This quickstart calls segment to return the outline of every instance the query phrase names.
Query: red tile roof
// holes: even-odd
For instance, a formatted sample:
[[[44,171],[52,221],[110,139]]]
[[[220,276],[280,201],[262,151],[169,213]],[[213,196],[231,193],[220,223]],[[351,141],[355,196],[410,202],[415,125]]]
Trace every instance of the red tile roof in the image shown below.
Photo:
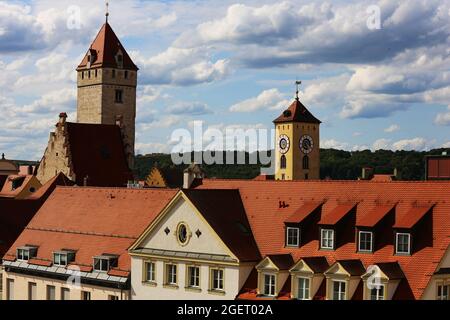
[[[321,256],[326,257],[330,265],[337,260],[360,259],[366,268],[370,265],[376,263],[398,262],[408,281],[398,289],[395,297],[420,298],[438,264],[450,243],[450,201],[447,200],[450,187],[450,181],[413,182],[329,181],[265,181],[204,179],[199,188],[234,189],[239,189],[246,212],[256,241],[262,255],[291,253],[296,262],[302,257]],[[357,253],[355,242],[350,242],[338,247],[335,251],[318,251],[319,243],[318,239],[309,242],[298,248],[286,248],[284,223],[292,215],[292,211],[287,208],[279,208],[279,201],[284,201],[292,208],[298,208],[308,201],[319,201],[323,199],[328,199],[322,207],[322,216],[326,217],[338,204],[344,201],[358,203],[356,210],[356,221],[362,221],[365,216],[373,211],[381,203],[398,203],[395,212],[398,222],[409,214],[411,207],[414,203],[420,203],[435,204],[432,210],[433,216],[433,247],[427,246],[415,252],[410,256],[394,256],[394,243],[388,244],[371,254]]]
[[[137,66],[133,62],[118,38],[109,24],[105,23],[102,27],[82,61],[76,70],[82,70],[87,68],[88,62],[88,56],[94,52],[96,56],[96,59],[91,66],[93,68],[102,68],[106,67],[111,68],[118,68],[116,56],[120,49],[123,55],[123,69],[133,70],[138,71]]]
[[[296,99],[289,107],[289,108],[282,113],[278,118],[274,120],[274,123],[297,122],[320,124],[322,122],[315,117],[311,113],[300,101]]]
[[[259,261],[261,256],[253,236],[251,228],[238,190],[183,190],[184,193],[199,211],[222,240],[233,253],[241,262],[248,261]]]
[[[305,219],[312,213],[320,207],[323,203],[322,201],[317,201],[319,202],[307,202],[297,209],[295,211],[285,222],[286,223],[300,223]]]
[[[93,124],[67,123],[68,142],[71,156],[71,161],[76,178],[76,184],[80,186],[84,186],[84,178],[88,176],[88,186],[111,187],[125,187],[128,181],[133,179],[133,175],[128,166],[120,128],[115,125]]]
[[[279,270],[288,270],[294,265],[294,261],[291,255],[292,254],[276,254],[272,255],[268,255],[267,257],[276,265]]]
[[[394,209],[395,205],[396,204],[392,204],[388,205],[378,205],[373,208],[370,212],[360,219],[360,221],[357,221],[356,225],[360,227],[370,227],[368,228],[374,227],[390,212]]]
[[[15,197],[20,193],[22,192],[24,188],[28,186],[29,183],[34,176],[32,175],[24,175],[26,176],[18,175],[10,175],[12,176],[8,176],[8,177],[4,183],[3,187],[0,192],[0,197],[14,198]],[[13,189],[13,183],[18,180],[22,180],[21,184],[17,188]]]
[[[349,203],[351,204],[346,203],[348,204],[337,204],[337,206],[327,214],[324,216],[322,218],[319,222],[319,224],[324,225],[335,225],[349,213],[356,205],[355,203]]]
[[[28,244],[38,246],[37,259],[53,260],[53,252],[67,247],[77,251],[73,265],[84,266],[92,265],[93,257],[107,253],[118,255],[118,269],[125,271],[130,271],[130,258],[127,252],[128,247],[134,242],[176,193],[176,190],[143,190],[100,188],[57,187],[26,228],[6,253],[10,257],[15,255],[16,248]]]
[[[407,214],[403,216],[400,220],[396,221],[394,228],[403,228],[410,229],[414,227],[421,219],[424,215],[428,213],[434,205],[433,203],[433,205],[419,206],[415,206],[410,209]]]
[[[50,180],[40,188],[34,193],[30,195],[27,199],[39,199],[43,197],[48,198],[48,197],[54,190],[57,186],[73,186],[74,184],[73,182],[62,173],[60,173]]]
[[[34,265],[40,266],[49,267],[52,265],[52,261],[48,260],[36,259],[30,259],[28,262],[29,264]]]

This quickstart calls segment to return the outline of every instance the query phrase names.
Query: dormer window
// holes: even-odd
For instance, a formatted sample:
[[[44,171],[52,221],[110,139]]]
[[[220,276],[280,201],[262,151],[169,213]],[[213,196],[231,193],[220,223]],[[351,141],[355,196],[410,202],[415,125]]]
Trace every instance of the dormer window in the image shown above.
[[[106,272],[107,272],[112,268],[117,266],[117,260],[118,260],[117,256],[102,255],[104,256],[94,257],[94,263],[93,268],[95,271]]]
[[[396,236],[396,253],[399,254],[404,254],[409,255],[411,252],[411,234],[409,233],[397,233]]]
[[[29,259],[35,258],[37,254],[37,247],[25,246],[17,249],[17,260],[24,261],[29,261]]]
[[[372,252],[373,250],[373,232],[365,231],[359,231],[359,237],[358,251],[363,252]]]
[[[321,249],[332,250],[334,250],[334,230],[332,229],[321,229]]]
[[[276,288],[276,276],[273,274],[264,274],[264,295],[269,296],[275,296]]]
[[[63,251],[56,252],[55,251],[53,255],[54,259],[54,265],[63,266],[67,266],[67,265],[75,260],[75,253],[74,251],[62,250]]]
[[[286,246],[291,247],[298,247],[300,244],[300,228],[288,227],[287,226],[286,233]]]

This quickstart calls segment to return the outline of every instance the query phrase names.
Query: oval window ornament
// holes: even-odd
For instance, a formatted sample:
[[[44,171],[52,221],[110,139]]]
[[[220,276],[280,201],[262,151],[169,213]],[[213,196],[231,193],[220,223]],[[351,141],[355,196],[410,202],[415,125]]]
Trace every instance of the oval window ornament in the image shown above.
[[[189,240],[190,234],[190,233],[186,224],[184,223],[180,223],[177,229],[177,237],[180,244],[184,246],[185,244],[186,246]]]

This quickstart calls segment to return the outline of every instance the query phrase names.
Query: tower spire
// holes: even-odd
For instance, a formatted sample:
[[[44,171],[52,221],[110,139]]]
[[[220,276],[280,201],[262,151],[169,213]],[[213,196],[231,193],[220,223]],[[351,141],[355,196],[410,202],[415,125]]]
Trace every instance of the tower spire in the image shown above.
[[[109,3],[110,2],[106,1],[106,11],[105,15],[106,19],[106,23],[108,23],[109,13]]]
[[[299,87],[302,83],[302,81],[296,80],[296,99],[298,102],[299,98]]]

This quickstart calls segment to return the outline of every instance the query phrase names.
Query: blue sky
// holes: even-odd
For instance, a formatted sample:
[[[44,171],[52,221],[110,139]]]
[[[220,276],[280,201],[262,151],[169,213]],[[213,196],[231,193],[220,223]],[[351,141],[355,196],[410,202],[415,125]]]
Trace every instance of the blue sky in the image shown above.
[[[450,146],[450,1],[227,1],[165,1],[111,0],[110,5],[110,23],[141,70],[139,76],[137,132],[137,152],[145,153],[170,151],[170,136],[174,129],[191,127],[194,120],[204,121],[204,126],[222,129],[229,127],[256,128],[272,128],[272,121],[289,105],[295,94],[294,82],[297,78],[303,81],[300,94],[302,102],[322,121],[321,146],[350,150],[368,149],[419,150]],[[59,113],[65,110],[74,121],[76,106],[75,69],[104,21],[104,0],[61,1],[0,1],[0,112],[3,124],[0,128],[0,150],[10,158],[38,160],[42,155]],[[368,28],[367,23],[372,14],[366,10],[374,4],[380,11],[380,29]],[[76,28],[70,23],[79,11]]]

